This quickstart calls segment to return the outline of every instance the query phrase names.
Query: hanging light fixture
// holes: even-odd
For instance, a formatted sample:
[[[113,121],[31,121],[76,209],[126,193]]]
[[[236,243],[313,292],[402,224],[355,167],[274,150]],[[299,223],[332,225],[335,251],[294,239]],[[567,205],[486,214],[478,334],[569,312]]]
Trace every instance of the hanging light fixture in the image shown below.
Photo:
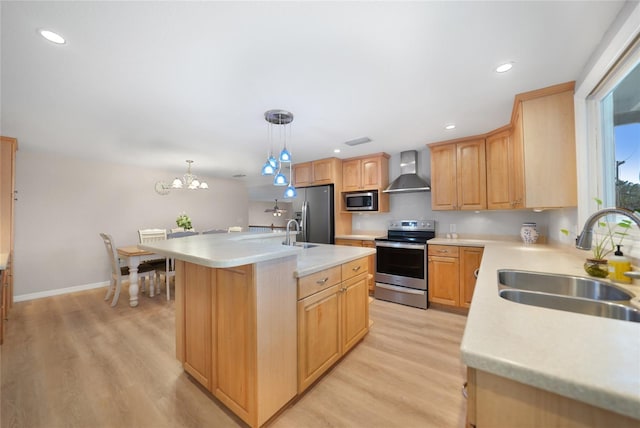
[[[277,199],[275,199],[275,204],[274,208],[270,209],[265,209],[265,212],[269,212],[273,214],[274,218],[275,216],[279,217],[288,210],[284,209],[282,209],[278,207],[277,203]]]
[[[275,109],[266,111],[264,116],[269,125],[268,131],[269,135],[270,150],[266,161],[262,168],[261,175],[274,175],[273,184],[276,186],[288,186],[284,194],[285,198],[295,197],[297,193],[291,182],[293,180],[288,180],[282,169],[283,163],[289,163],[290,176],[291,178],[291,164],[292,158],[291,154],[287,148],[287,125],[289,125],[289,138],[291,134],[291,129],[290,125],[293,120],[293,114],[284,110]],[[278,131],[279,140],[282,142],[282,148],[277,159],[273,156],[273,126],[279,126]]]
[[[290,176],[290,180],[288,185],[286,189],[285,188],[284,197],[287,198],[294,198],[297,196],[297,192],[295,187],[292,184],[294,180],[293,177],[292,169],[291,168],[291,164],[289,164]]]
[[[177,177],[172,181],[171,186],[162,181],[158,181],[155,185],[156,192],[162,195],[168,194],[171,189],[186,189],[191,190],[208,189],[208,185],[206,182],[198,180],[197,176],[191,173],[191,164],[195,161],[191,160],[185,160],[188,164],[188,170],[181,178]]]

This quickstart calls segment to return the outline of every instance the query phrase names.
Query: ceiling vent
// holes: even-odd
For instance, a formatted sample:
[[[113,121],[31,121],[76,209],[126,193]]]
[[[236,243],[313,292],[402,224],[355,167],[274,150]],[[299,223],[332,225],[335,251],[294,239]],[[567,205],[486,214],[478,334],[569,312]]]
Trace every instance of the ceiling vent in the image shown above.
[[[361,137],[356,139],[350,140],[345,142],[345,144],[350,146],[354,146],[370,142],[373,141],[368,137]]]
[[[415,150],[401,152],[400,159],[401,175],[394,180],[383,192],[386,193],[413,192],[430,191],[430,185],[423,179],[417,175],[417,151]]]

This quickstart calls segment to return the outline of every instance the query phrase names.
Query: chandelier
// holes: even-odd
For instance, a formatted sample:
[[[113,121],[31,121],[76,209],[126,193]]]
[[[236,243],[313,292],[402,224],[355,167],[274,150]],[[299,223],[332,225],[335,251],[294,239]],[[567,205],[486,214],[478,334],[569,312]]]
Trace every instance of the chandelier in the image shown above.
[[[165,195],[169,193],[171,189],[186,189],[191,190],[208,189],[208,185],[206,182],[198,180],[197,176],[191,173],[191,164],[195,161],[191,160],[186,160],[188,167],[187,171],[181,178],[177,177],[172,181],[171,186],[162,181],[158,181],[155,185],[156,192],[162,195]]]
[[[293,181],[291,165],[292,158],[291,154],[287,148],[287,130],[291,139],[291,123],[293,120],[293,114],[284,110],[273,109],[264,113],[265,120],[268,122],[268,136],[270,147],[265,164],[262,167],[261,174],[265,176],[273,176],[273,184],[276,186],[287,186],[284,193],[284,198],[292,198],[297,196],[296,190],[292,183]],[[282,148],[277,158],[274,155],[273,149],[274,127],[277,127],[278,139],[281,143]],[[283,172],[283,164],[288,164],[289,170],[289,179],[285,176],[286,168]]]

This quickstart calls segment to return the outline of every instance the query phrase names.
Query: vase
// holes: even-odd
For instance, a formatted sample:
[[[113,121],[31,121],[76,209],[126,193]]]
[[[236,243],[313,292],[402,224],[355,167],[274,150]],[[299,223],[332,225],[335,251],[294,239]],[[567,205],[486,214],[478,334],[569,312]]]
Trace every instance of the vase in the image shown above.
[[[538,237],[538,233],[536,229],[536,223],[523,223],[520,231],[520,235],[522,239],[525,244],[536,244]]]
[[[606,278],[609,274],[608,267],[608,261],[601,259],[586,259],[584,264],[584,268],[587,274],[594,277],[602,278]]]

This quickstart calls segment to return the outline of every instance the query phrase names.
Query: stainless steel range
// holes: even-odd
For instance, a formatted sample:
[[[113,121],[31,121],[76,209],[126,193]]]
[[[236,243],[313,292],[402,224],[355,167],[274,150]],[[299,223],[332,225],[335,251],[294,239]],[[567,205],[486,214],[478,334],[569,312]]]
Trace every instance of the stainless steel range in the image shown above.
[[[427,261],[427,240],[435,237],[435,220],[394,220],[389,223],[387,238],[376,238],[376,253],[375,298],[394,302],[424,309],[428,308]]]

